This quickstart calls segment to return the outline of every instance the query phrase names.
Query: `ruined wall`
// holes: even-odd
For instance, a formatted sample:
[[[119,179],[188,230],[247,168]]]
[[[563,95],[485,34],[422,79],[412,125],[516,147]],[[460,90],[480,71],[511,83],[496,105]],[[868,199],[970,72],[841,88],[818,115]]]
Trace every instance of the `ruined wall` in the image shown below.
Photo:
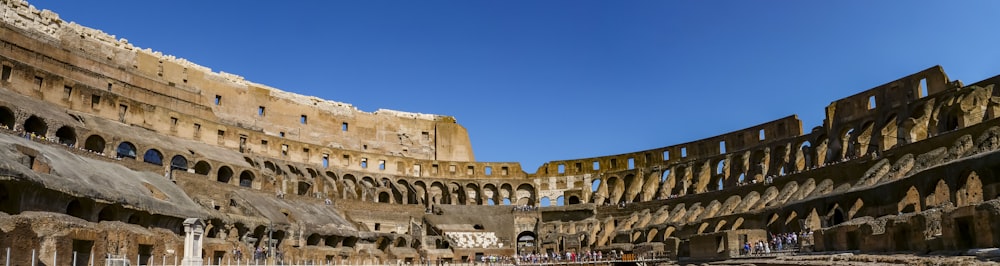
[[[111,234],[120,255],[166,256],[176,243],[180,220],[194,215],[207,221],[206,259],[234,259],[233,249],[251,250],[273,240],[286,255],[295,259],[347,263],[373,263],[431,258],[456,259],[479,252],[513,254],[519,236],[533,236],[537,247],[608,250],[669,244],[701,235],[723,235],[744,229],[777,232],[816,231],[818,249],[880,251],[951,249],[998,246],[995,200],[1000,190],[995,171],[1000,140],[996,91],[1000,76],[966,86],[951,80],[936,66],[830,103],[824,124],[806,132],[795,115],[695,141],[623,154],[547,162],[529,175],[515,162],[475,162],[468,135],[453,117],[384,110],[366,113],[346,104],[281,91],[179,59],[131,46],[127,41],[62,20],[52,12],[34,10],[23,1],[3,1],[0,49],[0,140],[11,149],[0,149],[0,201],[2,242],[64,254],[66,248],[54,242],[92,241]],[[507,247],[459,248],[448,232],[494,235]],[[24,226],[37,211],[55,218],[54,227],[37,228]],[[116,174],[100,174],[92,167],[114,165]],[[103,243],[90,243],[89,250],[110,249]],[[532,208],[543,203],[566,206]]]
[[[31,60],[26,57],[14,59],[22,63],[42,68],[27,74],[20,72],[11,87],[22,93],[59,103],[64,107],[114,118],[119,116],[119,105],[128,105],[129,121],[144,127],[198,139],[194,134],[184,134],[198,124],[210,144],[258,147],[263,139],[286,139],[307,145],[422,159],[457,161],[474,161],[471,146],[466,132],[452,117],[387,110],[363,112],[348,104],[290,93],[247,81],[236,75],[221,72],[217,73],[182,59],[135,47],[124,39],[62,20],[54,12],[37,10],[22,0],[3,1],[3,17],[6,27],[4,34],[7,45],[42,53],[44,57]],[[85,94],[78,105],[60,93],[64,87],[76,88],[87,87],[100,91],[109,104],[109,108],[80,108],[90,104]],[[54,87],[55,93],[37,93],[30,90],[42,91],[48,87]],[[246,136],[246,145],[240,145],[238,136]],[[217,141],[215,131],[230,131],[221,135]],[[32,84],[39,77],[42,84]],[[316,159],[303,157],[302,162]],[[297,154],[303,148],[291,151]]]

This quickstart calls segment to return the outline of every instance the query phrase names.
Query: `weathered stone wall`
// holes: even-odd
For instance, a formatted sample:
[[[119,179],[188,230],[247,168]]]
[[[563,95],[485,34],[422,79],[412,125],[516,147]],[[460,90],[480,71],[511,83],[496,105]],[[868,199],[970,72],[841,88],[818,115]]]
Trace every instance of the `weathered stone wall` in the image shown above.
[[[412,262],[425,258],[457,261],[478,254],[512,255],[522,239],[530,239],[536,251],[661,249],[698,254],[712,242],[688,241],[701,236],[732,235],[736,232],[815,232],[815,250],[920,251],[1000,246],[996,202],[1000,189],[996,170],[1000,160],[1000,125],[996,87],[1000,75],[968,86],[949,80],[940,67],[933,67],[836,101],[827,106],[825,122],[806,133],[795,115],[700,140],[624,154],[548,162],[529,175],[513,162],[475,162],[467,133],[452,117],[383,110],[367,113],[346,104],[285,92],[128,44],[125,40],[59,19],[53,12],[36,10],[20,0],[2,1],[0,40],[0,144],[0,203],[1,245],[11,246],[22,254],[33,249],[62,262],[73,251],[158,258],[183,255],[178,246],[181,220],[193,216],[207,221],[205,260],[236,260],[234,249],[251,259],[252,250],[274,244],[287,261],[351,263]],[[497,245],[473,248],[456,246],[455,233],[497,236]],[[733,254],[731,243],[715,254]],[[566,206],[536,208],[543,201]],[[28,258],[16,255],[15,263],[26,264]]]

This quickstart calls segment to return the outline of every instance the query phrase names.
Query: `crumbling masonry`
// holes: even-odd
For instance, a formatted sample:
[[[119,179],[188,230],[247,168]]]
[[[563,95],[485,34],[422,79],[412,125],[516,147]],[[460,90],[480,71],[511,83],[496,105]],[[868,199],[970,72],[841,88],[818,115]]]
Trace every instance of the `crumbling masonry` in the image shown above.
[[[101,264],[107,255],[139,259],[141,264],[183,256],[182,221],[194,217],[206,221],[204,260],[213,262],[251,259],[253,249],[273,245],[286,261],[324,263],[395,263],[425,259],[460,261],[481,254],[505,255],[552,250],[623,250],[630,253],[661,251],[677,256],[731,254],[732,244],[698,240],[738,232],[812,232],[812,250],[858,250],[862,252],[951,250],[1000,246],[1000,129],[997,76],[967,86],[949,79],[940,67],[933,67],[830,103],[823,124],[805,131],[795,115],[696,141],[618,155],[548,162],[529,175],[515,162],[475,162],[467,132],[453,117],[382,110],[366,113],[346,104],[285,92],[133,45],[122,39],[63,20],[51,11],[40,11],[20,0],[0,0],[0,66],[0,232],[0,248],[11,247],[13,263],[27,265],[33,249],[44,264],[70,261],[73,253]],[[564,206],[513,208],[561,201]]]

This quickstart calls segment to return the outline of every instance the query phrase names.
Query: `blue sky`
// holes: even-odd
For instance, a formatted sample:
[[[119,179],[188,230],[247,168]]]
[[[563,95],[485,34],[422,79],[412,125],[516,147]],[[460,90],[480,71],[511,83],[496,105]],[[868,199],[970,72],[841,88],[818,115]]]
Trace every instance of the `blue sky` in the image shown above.
[[[562,1],[375,1],[30,1],[36,7],[55,11],[61,18],[128,39],[133,44],[181,57],[213,69],[241,75],[249,80],[293,92],[349,103],[369,112],[380,108],[455,116],[469,131],[477,161],[520,162],[529,174],[546,161],[611,155],[661,147],[716,135],[797,113],[806,132],[822,123],[825,106],[835,100],[938,64],[943,66],[951,78],[971,83],[1000,73],[1000,21],[996,17],[1000,2],[980,1]]]

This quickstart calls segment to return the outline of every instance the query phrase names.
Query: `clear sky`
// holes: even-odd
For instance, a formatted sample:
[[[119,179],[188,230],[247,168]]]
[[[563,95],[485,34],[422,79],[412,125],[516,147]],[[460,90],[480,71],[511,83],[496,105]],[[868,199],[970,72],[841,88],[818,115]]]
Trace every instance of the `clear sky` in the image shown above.
[[[936,65],[942,65],[952,78],[971,83],[1000,73],[1000,1],[499,1],[32,1],[35,7],[56,11],[62,18],[127,39],[135,45],[184,58],[217,71],[231,72],[279,89],[349,103],[369,112],[380,108],[454,116],[468,129],[477,161],[520,162],[529,174],[546,161],[603,156],[662,147],[716,135],[798,113],[806,132],[822,123],[825,106],[833,101]]]

